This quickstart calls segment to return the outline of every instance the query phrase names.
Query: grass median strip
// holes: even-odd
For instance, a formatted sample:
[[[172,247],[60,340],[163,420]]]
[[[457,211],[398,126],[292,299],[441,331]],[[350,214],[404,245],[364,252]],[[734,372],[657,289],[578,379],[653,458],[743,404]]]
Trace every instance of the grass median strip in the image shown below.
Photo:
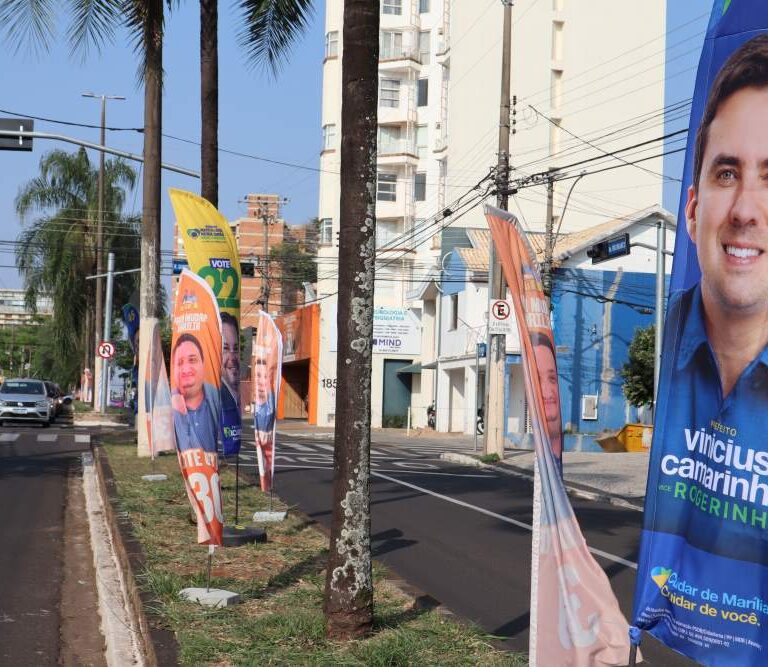
[[[342,643],[325,639],[322,608],[327,539],[312,523],[290,513],[285,523],[267,525],[268,543],[217,549],[213,561],[211,586],[239,592],[244,604],[224,609],[208,609],[179,599],[178,592],[188,586],[205,586],[207,549],[195,543],[196,533],[175,456],[161,456],[155,463],[155,472],[168,474],[168,481],[149,483],[140,478],[153,470],[149,459],[137,459],[135,442],[121,442],[116,435],[104,443],[115,478],[122,511],[127,513],[146,554],[147,567],[140,584],[152,593],[154,613],[177,635],[183,665],[324,665],[357,666],[478,665],[520,667],[527,664],[526,656],[497,651],[486,634],[433,610],[413,609],[413,601],[388,581],[386,569],[374,563],[375,614],[373,635],[368,639]],[[268,510],[268,497],[240,480],[240,522],[246,522],[254,511]],[[224,515],[228,523],[234,519],[234,467],[228,465],[221,468]],[[288,509],[277,502],[275,509]]]

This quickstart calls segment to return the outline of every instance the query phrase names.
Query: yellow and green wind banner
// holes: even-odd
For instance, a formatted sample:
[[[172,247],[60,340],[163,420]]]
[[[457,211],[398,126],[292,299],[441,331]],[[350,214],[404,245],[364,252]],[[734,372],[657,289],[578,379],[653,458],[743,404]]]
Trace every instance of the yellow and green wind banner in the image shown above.
[[[190,271],[205,279],[214,293],[221,315],[222,329],[221,402],[223,455],[237,454],[240,448],[241,414],[239,389],[240,375],[240,312],[241,272],[237,245],[228,222],[215,207],[206,200],[190,192],[170,188],[170,196]]]

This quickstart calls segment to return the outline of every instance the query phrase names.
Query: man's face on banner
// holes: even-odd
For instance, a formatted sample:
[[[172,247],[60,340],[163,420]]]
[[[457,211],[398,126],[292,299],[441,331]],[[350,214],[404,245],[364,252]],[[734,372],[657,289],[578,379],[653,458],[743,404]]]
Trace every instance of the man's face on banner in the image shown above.
[[[703,156],[698,191],[689,189],[686,213],[689,234],[696,246],[702,277],[702,292],[706,303],[720,308],[721,312],[746,313],[768,308],[768,157],[768,88],[744,88],[733,94],[721,104],[709,129],[707,146]]]
[[[272,391],[268,368],[264,359],[256,359],[254,366],[254,373],[256,393],[256,403],[260,405],[266,403],[268,400],[269,395]]]
[[[559,387],[555,360],[552,352],[547,345],[535,345],[533,349],[539,374],[545,410],[545,417],[547,421],[547,428],[551,439],[560,438],[560,416]]]
[[[202,356],[196,345],[190,341],[185,341],[178,346],[175,353],[174,364],[176,372],[178,390],[188,404],[202,397],[203,391],[204,366]]]
[[[223,344],[222,365],[222,375],[225,382],[232,388],[238,387],[240,373],[240,360],[239,337],[238,333],[232,324],[225,323],[222,329]]]

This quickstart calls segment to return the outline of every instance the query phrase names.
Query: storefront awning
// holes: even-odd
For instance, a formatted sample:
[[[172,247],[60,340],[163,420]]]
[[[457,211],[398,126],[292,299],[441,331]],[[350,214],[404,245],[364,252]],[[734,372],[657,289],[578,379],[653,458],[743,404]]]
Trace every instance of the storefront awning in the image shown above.
[[[397,374],[420,374],[422,370],[422,365],[419,363],[415,363],[410,365],[404,366],[396,370]]]
[[[423,370],[433,370],[437,369],[437,360],[435,360],[430,362],[421,364],[421,369]]]

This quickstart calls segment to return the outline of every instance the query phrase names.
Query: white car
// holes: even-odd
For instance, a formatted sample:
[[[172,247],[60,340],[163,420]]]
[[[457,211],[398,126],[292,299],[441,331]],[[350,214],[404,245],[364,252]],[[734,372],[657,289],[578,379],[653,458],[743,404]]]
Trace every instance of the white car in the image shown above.
[[[0,387],[0,425],[6,421],[30,421],[39,423],[45,427],[49,426],[55,416],[55,410],[49,397],[45,383],[41,380],[33,379],[7,379]]]

